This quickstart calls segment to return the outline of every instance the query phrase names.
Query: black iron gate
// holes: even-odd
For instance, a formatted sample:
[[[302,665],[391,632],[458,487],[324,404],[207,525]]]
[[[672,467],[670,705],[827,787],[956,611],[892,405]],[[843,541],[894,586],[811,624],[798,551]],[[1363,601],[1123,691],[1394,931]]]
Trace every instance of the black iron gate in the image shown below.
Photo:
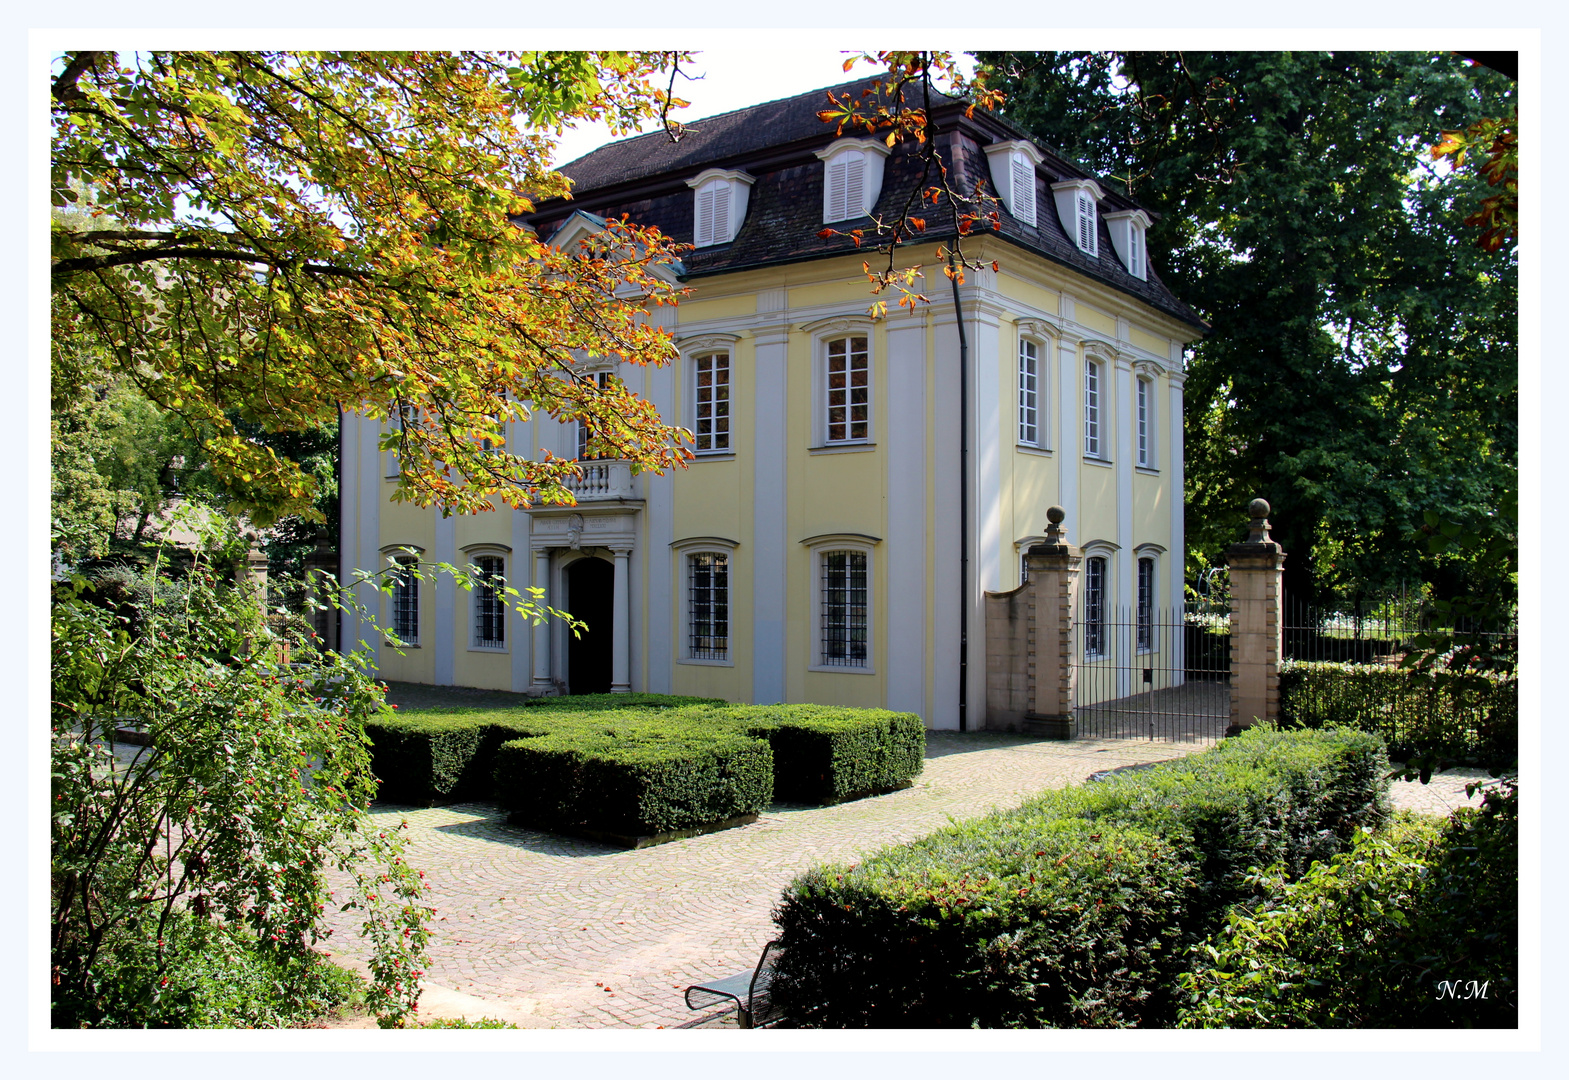
[[[1084,607],[1075,626],[1073,661],[1077,668],[1075,715],[1077,734],[1092,738],[1140,738],[1179,741],[1207,741],[1221,738],[1230,722],[1230,648],[1229,621],[1225,615],[1194,610],[1097,608],[1092,604]]]

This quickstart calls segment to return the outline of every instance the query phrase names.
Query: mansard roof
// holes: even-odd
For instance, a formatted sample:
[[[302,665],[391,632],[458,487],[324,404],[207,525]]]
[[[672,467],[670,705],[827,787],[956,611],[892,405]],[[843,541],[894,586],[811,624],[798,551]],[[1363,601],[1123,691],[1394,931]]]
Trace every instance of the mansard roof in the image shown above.
[[[576,211],[630,218],[688,244],[694,239],[694,198],[687,180],[708,168],[739,169],[755,177],[744,222],[731,242],[693,250],[682,258],[687,278],[852,253],[859,250],[849,236],[822,237],[823,163],[814,154],[840,136],[816,114],[828,106],[828,93],[859,95],[878,81],[862,79],[692,122],[676,142],[663,130],[608,144],[560,168],[574,183],[574,199],[545,202],[523,219],[548,238]],[[978,180],[995,194],[983,148],[995,142],[1025,138],[1039,149],[1043,160],[1037,172],[1037,224],[1015,220],[999,202],[1000,224],[993,229],[1000,238],[1103,283],[1202,331],[1208,327],[1164,285],[1152,263],[1142,281],[1128,273],[1114,253],[1104,216],[1108,212],[1141,208],[1132,200],[1109,191],[1101,204],[1099,258],[1084,254],[1062,228],[1056,213],[1050,183],[1092,176],[1006,120],[979,110],[965,119],[965,102],[942,94],[933,112],[940,131],[938,142],[956,190],[970,190]],[[900,143],[886,161],[880,198],[869,217],[834,224],[834,229],[869,228],[872,217],[896,220],[918,188],[933,183],[910,146]],[[927,212],[929,229],[920,242],[935,243],[952,236],[940,213]]]

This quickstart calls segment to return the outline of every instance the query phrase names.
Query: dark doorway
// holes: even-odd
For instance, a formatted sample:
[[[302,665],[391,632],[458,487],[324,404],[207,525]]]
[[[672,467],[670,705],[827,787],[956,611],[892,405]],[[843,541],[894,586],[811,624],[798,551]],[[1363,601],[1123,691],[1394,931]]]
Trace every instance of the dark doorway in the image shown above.
[[[608,693],[611,689],[613,637],[613,564],[598,558],[580,558],[566,566],[566,608],[574,618],[588,624],[579,637],[568,636],[568,690],[570,694]]]

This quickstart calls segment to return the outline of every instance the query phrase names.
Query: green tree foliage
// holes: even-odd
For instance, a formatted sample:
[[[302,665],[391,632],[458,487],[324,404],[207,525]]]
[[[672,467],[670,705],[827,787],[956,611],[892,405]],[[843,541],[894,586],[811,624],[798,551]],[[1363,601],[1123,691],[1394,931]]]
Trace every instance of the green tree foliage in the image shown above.
[[[238,1026],[298,1022],[341,996],[342,987],[316,953],[326,903],[360,909],[371,956],[372,1004],[388,1023],[401,1023],[417,1003],[429,915],[419,874],[405,864],[400,836],[372,829],[365,811],[375,792],[364,722],[383,708],[381,688],[352,658],[311,650],[304,639],[294,641],[296,664],[284,665],[249,586],[225,581],[220,569],[240,550],[231,526],[225,539],[177,580],[155,565],[137,602],[98,604],[80,577],[60,583],[52,610],[52,847],[51,902],[52,1008],[55,1026]],[[118,734],[126,728],[141,732],[135,741]]]
[[[1516,471],[1517,287],[1513,248],[1492,255],[1476,247],[1464,220],[1487,193],[1485,178],[1435,165],[1427,148],[1445,132],[1512,111],[1514,83],[1447,53],[977,54],[1007,98],[1004,113],[1161,215],[1150,232],[1151,261],[1163,279],[1213,327],[1193,353],[1186,385],[1187,531],[1197,561],[1212,563],[1239,534],[1249,498],[1268,498],[1277,537],[1288,550],[1287,590],[1302,599],[1376,593],[1421,578],[1450,593],[1464,584],[1471,562],[1431,559],[1418,535],[1427,512],[1478,524],[1512,509]]]
[[[661,53],[116,53],[82,51],[58,58],[52,88],[53,299],[54,405],[59,410],[105,372],[127,382],[200,441],[215,483],[228,491],[229,506],[263,525],[284,512],[313,516],[318,477],[285,447],[255,433],[309,432],[335,420],[340,406],[405,418],[387,440],[404,466],[397,497],[465,512],[544,501],[571,502],[563,482],[577,463],[508,452],[500,425],[538,412],[586,424],[592,452],[659,469],[685,462],[681,434],[618,383],[605,388],[570,372],[575,355],[614,355],[634,364],[664,364],[674,355],[669,336],[646,316],[680,294],[666,269],[679,250],[657,231],[615,221],[571,252],[549,248],[513,218],[541,199],[568,194],[568,182],[549,167],[550,132],[578,118],[603,118],[618,132],[672,103],[646,79],[669,59]]]

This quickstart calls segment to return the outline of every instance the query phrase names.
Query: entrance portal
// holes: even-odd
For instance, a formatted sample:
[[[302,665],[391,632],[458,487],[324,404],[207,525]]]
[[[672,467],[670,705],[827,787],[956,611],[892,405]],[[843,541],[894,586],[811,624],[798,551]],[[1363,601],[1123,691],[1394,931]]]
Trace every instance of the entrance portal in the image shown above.
[[[614,567],[609,563],[596,557],[579,558],[565,567],[566,587],[566,608],[574,618],[587,624],[580,637],[568,636],[567,659],[568,692],[572,694],[609,693],[612,684]]]

